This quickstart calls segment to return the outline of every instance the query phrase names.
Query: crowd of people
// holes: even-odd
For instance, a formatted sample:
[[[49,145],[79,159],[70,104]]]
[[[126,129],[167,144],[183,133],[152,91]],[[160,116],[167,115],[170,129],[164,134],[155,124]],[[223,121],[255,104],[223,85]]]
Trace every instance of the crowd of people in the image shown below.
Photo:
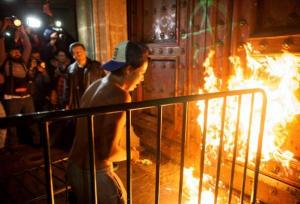
[[[0,25],[0,113],[2,117],[20,114],[33,113],[37,111],[47,111],[59,109],[74,109],[131,102],[130,92],[134,90],[143,79],[148,66],[148,48],[140,43],[125,41],[117,46],[112,60],[103,65],[99,62],[87,57],[87,53],[84,44],[77,42],[59,44],[57,32],[50,33],[48,41],[35,46],[23,24],[15,29],[13,44],[7,45],[4,33],[12,25],[9,20],[4,19]],[[102,114],[94,118],[95,146],[96,155],[95,160],[96,170],[96,181],[101,190],[96,191],[102,203],[126,203],[126,191],[120,179],[113,171],[113,162],[126,160],[125,112],[109,114]],[[65,123],[55,122],[51,123],[51,130],[53,134],[67,129],[70,140],[62,146],[71,148],[67,172],[67,179],[71,186],[77,203],[92,203],[92,193],[90,187],[89,163],[87,138],[88,133],[87,118],[69,119]],[[3,136],[5,132],[0,132],[0,142],[10,149],[19,144],[25,133],[19,134],[15,127],[8,127],[6,140]],[[40,147],[41,143],[39,125],[33,123],[27,127],[30,138],[30,145],[34,147]],[[137,148],[140,143],[131,126],[131,159],[136,160],[140,157]],[[65,137],[64,133],[59,133]]]
[[[80,43],[60,38],[60,33],[53,29],[45,29],[45,34],[43,39],[37,39],[35,35],[27,28],[23,24],[17,27],[12,24],[11,20],[5,18],[1,21],[0,30],[0,102],[2,117],[19,114],[23,114],[61,109],[70,109],[79,108],[79,101],[86,88],[94,81],[99,78],[104,77],[106,74],[100,63],[87,57],[87,52],[84,45]],[[7,129],[7,134],[2,130],[0,148],[5,146],[12,148],[20,143],[24,138],[20,138],[15,127]],[[25,141],[35,147],[40,147],[39,125],[33,124],[25,128],[28,137]],[[13,38],[5,35],[8,30],[13,30]]]

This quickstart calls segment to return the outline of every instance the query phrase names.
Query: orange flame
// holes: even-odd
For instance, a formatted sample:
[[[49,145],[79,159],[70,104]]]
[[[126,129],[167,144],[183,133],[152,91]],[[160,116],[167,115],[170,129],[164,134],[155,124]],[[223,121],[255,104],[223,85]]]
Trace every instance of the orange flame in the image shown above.
[[[245,45],[247,64],[247,69],[241,66],[240,58],[236,56],[229,57],[235,72],[228,81],[228,89],[233,90],[255,88],[261,88],[266,91],[268,99],[266,120],[263,144],[263,162],[272,159],[281,161],[282,165],[288,167],[289,161],[293,158],[293,154],[288,151],[283,152],[280,148],[288,135],[286,126],[288,122],[292,121],[295,115],[300,113],[300,104],[295,95],[295,91],[299,88],[299,81],[300,77],[299,72],[300,63],[300,58],[290,53],[286,53],[273,57],[267,56],[258,58],[254,56],[254,52],[250,44]],[[219,138],[215,135],[219,135],[221,123],[220,118],[221,108],[223,103],[221,99],[210,101],[209,106],[215,108],[209,108],[208,119],[208,127],[207,132],[208,144],[213,147],[217,147],[219,143]],[[226,110],[226,118],[224,134],[225,140],[224,150],[231,150],[233,145],[233,138],[235,129],[237,105],[237,98],[232,97],[228,99]],[[216,92],[221,91],[220,86],[221,80],[216,77],[214,73],[212,63],[211,63],[214,52],[210,52],[209,57],[205,60],[206,74],[204,88],[199,90],[200,93],[207,92]],[[250,148],[250,160],[255,157],[259,124],[260,103],[259,96],[255,94],[255,101],[253,114],[253,123],[251,127]],[[249,118],[250,96],[242,97],[241,119],[239,134],[242,140],[240,145],[244,147],[247,137],[247,133],[249,121],[243,119]],[[197,121],[201,126],[203,123],[203,116],[200,114]],[[244,157],[244,149],[239,149],[240,160]],[[198,106],[203,113],[204,103],[199,101]]]
[[[295,116],[300,113],[300,104],[295,95],[296,90],[299,89],[300,73],[300,57],[294,55],[286,52],[280,55],[272,56],[257,57],[257,56],[249,43],[244,46],[246,54],[247,67],[242,67],[241,59],[236,56],[229,57],[234,69],[234,73],[227,82],[227,86],[228,90],[235,90],[255,88],[260,88],[265,90],[268,100],[262,151],[262,161],[267,161],[273,159],[280,162],[283,167],[289,167],[290,161],[295,159],[293,153],[287,150],[280,150],[288,135],[287,124],[293,120]],[[260,124],[260,117],[262,102],[259,94],[254,95],[254,101],[252,126],[248,128],[249,124],[251,101],[251,96],[247,95],[242,97],[240,121],[238,132],[239,138],[237,159],[243,163],[245,156],[245,146],[250,129],[249,161],[254,161],[257,147],[258,135]],[[221,126],[221,117],[223,103],[223,99],[215,99],[209,101],[207,124],[207,144],[205,148],[207,157],[217,158],[217,150],[219,145]],[[232,157],[232,153],[236,128],[237,117],[238,97],[227,97],[224,130],[224,150],[227,154]],[[211,51],[203,64],[206,69],[205,83],[202,89],[198,90],[200,94],[206,92],[217,92],[221,91],[222,80],[215,76],[212,61],[215,52]],[[184,169],[184,187],[187,191],[188,199],[188,203],[198,203],[199,179],[193,177],[193,169]],[[208,187],[207,183],[214,184],[214,179],[212,175],[204,174],[203,186],[201,203],[209,204],[214,202],[214,198],[213,189]],[[199,125],[203,128],[204,122],[204,102],[200,101],[197,103],[200,113],[197,119]],[[226,201],[226,195],[218,199],[218,201]],[[211,165],[210,159],[205,159],[206,165]],[[240,198],[235,198],[238,204]]]

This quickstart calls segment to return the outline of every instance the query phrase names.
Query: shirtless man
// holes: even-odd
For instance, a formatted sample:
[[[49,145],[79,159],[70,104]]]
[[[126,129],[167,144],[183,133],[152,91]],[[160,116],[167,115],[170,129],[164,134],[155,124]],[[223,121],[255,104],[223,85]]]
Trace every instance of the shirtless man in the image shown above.
[[[81,99],[80,106],[81,108],[101,106],[111,104],[118,104],[132,101],[129,92],[134,90],[139,83],[144,80],[144,75],[148,66],[148,50],[144,45],[130,41],[126,41],[119,44],[116,48],[113,60],[103,65],[104,69],[110,72],[107,76],[98,80],[91,84],[85,92]],[[109,204],[126,203],[126,192],[124,187],[118,176],[113,171],[112,166],[112,162],[121,161],[126,159],[126,150],[120,146],[120,141],[121,137],[125,137],[124,133],[125,119],[125,112],[98,115],[94,118],[95,144],[95,150],[96,154],[95,159],[96,167],[97,193],[99,202]],[[87,119],[81,118],[77,120],[77,127],[76,134],[69,159],[67,175],[70,184],[75,195],[76,203],[91,203],[91,192],[89,182],[90,173],[89,168],[88,140]],[[138,152],[132,151],[132,159],[138,156]]]

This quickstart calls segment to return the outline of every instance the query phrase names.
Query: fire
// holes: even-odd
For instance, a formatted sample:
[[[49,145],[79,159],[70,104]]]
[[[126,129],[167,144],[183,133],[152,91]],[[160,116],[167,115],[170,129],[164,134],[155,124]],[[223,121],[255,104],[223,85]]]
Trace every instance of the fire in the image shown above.
[[[268,161],[272,159],[281,162],[283,167],[289,167],[290,161],[294,159],[293,153],[287,150],[283,151],[281,149],[288,135],[287,124],[293,120],[296,115],[300,113],[300,104],[295,94],[299,88],[300,74],[300,58],[290,53],[286,52],[280,55],[259,57],[252,48],[250,44],[244,46],[246,53],[246,67],[242,65],[241,59],[236,56],[229,57],[235,73],[228,80],[226,85],[228,90],[235,90],[257,88],[264,89],[267,95],[268,100],[263,143],[262,152],[262,161]],[[253,162],[256,154],[259,127],[260,127],[261,100],[260,95],[256,94],[253,99],[254,103],[252,121],[252,126],[249,128],[249,121],[251,102],[251,95],[243,96],[240,115],[241,120],[238,131],[239,138],[237,150],[237,158],[240,162],[244,162],[247,137],[250,133],[249,150],[249,163]],[[209,101],[207,124],[206,143],[205,151],[206,153],[205,164],[211,167],[211,158],[217,158],[217,151],[219,144],[223,98]],[[224,150],[227,156],[232,156],[237,117],[238,97],[227,97],[224,129]],[[204,88],[199,90],[199,93],[217,92],[221,91],[224,86],[223,81],[214,74],[214,69],[212,61],[214,53],[212,50],[204,63],[206,74]],[[185,187],[188,191],[188,203],[198,203],[198,199],[199,179],[193,177],[193,169],[185,169]],[[204,173],[204,177],[201,203],[209,204],[214,202],[214,189],[207,187],[214,185],[214,177]],[[200,100],[197,104],[200,111],[198,118],[198,124],[203,128],[204,120],[204,102]],[[218,197],[218,202],[223,203],[223,198]],[[213,185],[206,185],[209,183]]]
[[[235,56],[229,57],[234,69],[234,73],[228,81],[228,90],[234,90],[256,88],[261,88],[266,91],[268,99],[266,120],[263,144],[263,161],[274,159],[282,162],[283,166],[288,166],[289,162],[293,157],[292,153],[288,151],[282,152],[280,148],[288,135],[287,124],[293,120],[295,115],[300,113],[300,104],[295,95],[295,93],[299,87],[300,73],[299,75],[300,58],[290,53],[284,53],[279,56],[272,57],[268,56],[258,58],[253,56],[255,52],[249,43],[245,47],[246,52],[247,68],[242,67],[240,58]],[[214,100],[208,105],[215,108],[210,108],[208,115],[209,118],[207,136],[209,145],[216,148],[219,143],[217,136],[221,126],[220,116],[223,100]],[[237,98],[228,98],[224,135],[225,139],[225,150],[232,150],[235,129],[237,105]],[[211,52],[205,62],[206,72],[205,84],[203,89],[199,90],[200,93],[207,92],[216,92],[221,91],[222,81],[215,76],[211,61],[214,53]],[[250,159],[254,159],[255,155],[259,124],[259,119],[260,105],[259,95],[255,95],[255,101],[253,115],[253,123],[251,127],[250,152],[249,153]],[[241,120],[239,132],[241,139],[240,146],[245,146],[249,121],[245,120]],[[241,118],[249,118],[249,109],[251,101],[250,96],[242,99],[242,105]],[[243,148],[239,148],[239,156],[241,161],[245,153]],[[199,102],[198,105],[201,112],[203,112],[204,103]],[[203,118],[201,114],[198,118],[198,123],[203,125]]]
[[[195,170],[192,167],[188,168],[184,168],[184,187],[183,191],[185,196],[185,199],[184,204],[194,204],[198,203],[199,180],[199,178],[193,176],[193,171]],[[201,204],[214,204],[215,202],[214,187],[215,179],[213,176],[204,173],[203,176],[203,182],[204,184],[202,189],[201,198]],[[218,197],[217,203],[228,203],[228,197],[227,199],[228,191],[225,185],[221,182],[220,181],[219,187],[220,191],[218,192],[220,193]],[[241,201],[240,200],[237,196],[233,196],[232,201],[232,203],[238,203]]]
[[[184,175],[185,187],[184,191],[186,192],[187,202],[186,200],[185,204],[193,204],[198,203],[198,197],[199,183],[199,179],[193,176],[193,168],[185,168],[184,171]],[[214,197],[213,190],[211,189],[206,189],[202,191],[201,198],[201,203],[209,204],[213,204],[214,202]],[[212,180],[211,176],[204,174],[203,178],[204,182],[204,183],[208,183],[211,179]]]

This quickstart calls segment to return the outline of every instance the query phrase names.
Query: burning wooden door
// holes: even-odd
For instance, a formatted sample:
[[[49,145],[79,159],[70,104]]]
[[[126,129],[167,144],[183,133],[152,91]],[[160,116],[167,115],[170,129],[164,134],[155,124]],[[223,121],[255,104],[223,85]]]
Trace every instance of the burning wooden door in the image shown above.
[[[247,84],[232,84],[228,76],[234,76],[235,69],[240,66],[244,68],[245,75],[250,78],[249,66],[247,61],[245,55],[244,44],[251,42],[254,48],[260,51],[260,57],[272,56],[280,54],[282,50],[292,52],[299,52],[300,43],[299,36],[300,17],[299,1],[293,0],[282,1],[262,0],[251,0],[247,1],[233,0],[193,0],[189,1],[183,0],[162,0],[148,1],[128,0],[129,24],[129,33],[130,39],[139,40],[147,43],[151,49],[152,64],[147,73],[144,85],[137,94],[137,99],[147,99],[167,97],[197,93],[199,88],[205,87],[205,91],[212,92],[228,89],[245,88]],[[295,138],[300,135],[297,129],[293,131],[293,137],[289,137],[286,141],[288,147],[283,148],[293,150],[295,158],[290,163],[289,170],[277,161],[271,160],[264,163],[265,167],[261,169],[261,175],[259,195],[261,200],[268,203],[299,203],[300,192],[299,183],[299,142]],[[191,110],[189,117],[190,140],[187,144],[197,146],[200,142],[198,137],[194,137],[192,124],[197,120],[198,113],[196,108]],[[176,127],[175,123],[181,119],[175,108],[170,110],[167,119]],[[215,53],[211,58],[211,64],[202,65],[208,54],[210,49]],[[171,141],[176,140],[176,132],[169,131]],[[230,63],[229,56],[238,55],[241,58],[231,57]],[[147,127],[151,126],[147,122],[141,125]],[[204,81],[205,75],[213,76]],[[289,70],[285,65],[281,65],[282,69]],[[286,125],[298,126],[293,123]],[[282,151],[278,145],[277,150]],[[246,77],[242,81],[247,82]]]
[[[128,0],[129,30],[129,39],[141,41],[145,43],[149,46],[150,50],[151,63],[145,76],[145,80],[142,86],[138,90],[136,96],[137,100],[145,100],[172,97],[184,95],[188,92],[187,88],[188,84],[187,75],[188,70],[187,65],[186,40],[181,40],[181,34],[185,32],[187,25],[187,17],[188,1],[164,0],[155,0],[151,1],[145,0]],[[165,107],[163,117],[167,124],[163,131],[167,134],[164,136],[177,140],[180,133],[176,125],[180,120],[179,107]],[[151,110],[142,111],[144,115],[139,121],[139,125],[144,128],[153,129],[155,127],[154,122],[150,117],[156,115],[156,110]]]

